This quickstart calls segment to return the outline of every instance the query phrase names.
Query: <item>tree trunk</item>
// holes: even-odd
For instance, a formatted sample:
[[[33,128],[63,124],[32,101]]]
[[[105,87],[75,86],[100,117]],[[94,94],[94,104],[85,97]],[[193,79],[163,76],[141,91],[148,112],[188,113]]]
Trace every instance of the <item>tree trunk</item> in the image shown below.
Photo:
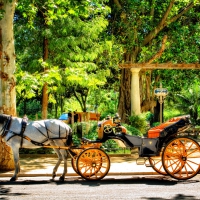
[[[24,113],[23,112],[24,115],[27,114],[27,101],[25,97],[24,102],[24,106],[23,111]]]
[[[42,119],[47,119],[48,115],[48,85],[46,82],[43,87],[43,91],[42,95],[43,93],[42,104]],[[48,41],[45,37],[44,40],[44,48],[43,52],[44,54],[43,59],[45,62],[48,58]],[[47,69],[44,69],[44,73],[45,71]]]
[[[42,102],[42,119],[47,119],[48,111],[47,112],[48,108],[48,85],[46,82],[43,87],[42,95],[43,93]]]
[[[1,10],[4,15],[1,21],[0,22],[0,56],[1,60],[0,67],[0,79],[1,77],[0,84],[0,91],[1,95],[0,102],[0,113],[3,113],[11,115],[16,116],[16,96],[15,87],[16,83],[14,75],[15,69],[15,52],[14,48],[13,25],[13,20],[15,9],[15,1],[10,2],[10,1],[5,0],[0,2],[0,8]],[[0,169],[7,170],[15,169],[14,168],[14,163],[12,157],[12,153],[11,149],[0,139]]]
[[[13,170],[14,168],[13,156],[11,148],[4,143],[1,138],[1,135],[0,138],[0,168],[2,171],[6,171]]]
[[[157,101],[156,106],[154,108],[154,117],[153,121],[156,122],[160,122],[160,114],[161,116],[160,104],[158,100]],[[162,105],[162,122],[164,122],[164,102]]]
[[[60,103],[61,115],[64,111],[63,112],[64,108],[63,110],[64,105],[64,99],[62,95],[60,95]]]
[[[131,115],[131,95],[130,97],[131,91],[131,73],[130,69],[122,69],[121,74],[121,79],[120,90],[119,99],[118,112],[122,122],[126,123],[128,122],[128,118],[127,117]]]

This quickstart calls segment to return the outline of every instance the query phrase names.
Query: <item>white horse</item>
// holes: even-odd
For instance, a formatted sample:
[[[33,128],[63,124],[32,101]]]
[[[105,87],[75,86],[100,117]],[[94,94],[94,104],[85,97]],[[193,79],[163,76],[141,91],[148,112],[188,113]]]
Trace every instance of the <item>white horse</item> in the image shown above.
[[[61,162],[64,161],[64,169],[62,175],[60,176],[60,180],[63,181],[67,172],[67,160],[68,152],[64,149],[60,149],[59,147],[71,146],[72,140],[72,131],[70,127],[62,121],[54,119],[34,121],[30,122],[23,118],[12,117],[4,114],[0,114],[0,131],[1,129],[0,135],[3,139],[11,148],[13,152],[14,163],[15,165],[15,170],[14,174],[10,180],[13,181],[17,180],[20,171],[19,152],[19,148],[41,148],[42,146],[46,146],[50,145],[55,147],[54,149],[58,157],[58,160],[53,170],[52,178],[54,179],[56,175],[57,170]]]

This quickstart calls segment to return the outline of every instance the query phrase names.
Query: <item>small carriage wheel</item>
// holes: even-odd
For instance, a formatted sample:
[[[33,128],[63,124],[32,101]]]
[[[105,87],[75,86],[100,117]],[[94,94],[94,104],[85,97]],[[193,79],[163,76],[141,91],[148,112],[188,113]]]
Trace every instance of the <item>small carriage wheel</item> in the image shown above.
[[[163,151],[162,160],[163,166],[166,172],[172,177],[176,179],[183,180],[189,179],[193,177],[199,172],[200,168],[200,147],[198,143],[194,140],[189,138],[181,137],[183,138],[176,138],[169,142],[165,147]]]
[[[167,174],[163,166],[162,161],[162,152],[161,150],[160,156],[157,156],[149,157],[149,162],[152,168],[158,173],[162,175],[166,175]]]
[[[78,155],[73,156],[71,159],[71,165],[74,171],[79,175],[80,175],[77,169],[76,163],[78,156],[83,150],[84,149],[73,149],[73,151]]]
[[[71,165],[74,171],[79,175],[80,175],[77,169],[76,162],[77,162],[77,158],[78,156],[77,155],[72,158],[71,159]]]
[[[105,177],[109,171],[110,167],[110,161],[109,157],[103,150],[95,148],[90,148],[85,150],[78,156],[76,165],[79,173],[84,179],[89,180],[99,180]]]
[[[111,133],[113,130],[111,125],[108,124],[104,126],[104,132],[107,134]]]

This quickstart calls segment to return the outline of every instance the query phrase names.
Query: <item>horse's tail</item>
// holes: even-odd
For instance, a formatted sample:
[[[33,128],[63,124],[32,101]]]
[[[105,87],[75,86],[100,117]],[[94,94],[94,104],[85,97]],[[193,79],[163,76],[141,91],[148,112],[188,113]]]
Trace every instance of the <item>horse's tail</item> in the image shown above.
[[[73,142],[72,139],[72,130],[69,126],[69,130],[68,137],[66,143],[67,146],[71,146]]]

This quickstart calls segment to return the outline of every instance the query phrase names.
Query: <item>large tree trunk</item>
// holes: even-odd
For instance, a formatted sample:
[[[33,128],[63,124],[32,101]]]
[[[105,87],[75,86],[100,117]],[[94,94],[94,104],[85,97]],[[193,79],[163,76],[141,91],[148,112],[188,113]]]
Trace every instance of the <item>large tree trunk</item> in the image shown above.
[[[121,116],[121,121],[125,123],[128,122],[128,118],[127,117],[131,115],[131,91],[131,73],[130,69],[122,69],[121,74],[121,78],[120,91],[119,100],[118,111],[120,118]]]
[[[13,170],[14,168],[14,164],[12,151],[10,147],[8,146],[3,142],[2,141],[0,136],[0,170],[5,171]]]
[[[1,10],[4,15],[1,21],[0,22],[0,56],[1,60],[0,67],[0,91],[1,95],[0,102],[0,113],[3,113],[11,115],[16,116],[16,97],[15,86],[16,84],[14,75],[15,69],[15,52],[14,48],[13,25],[13,20],[15,8],[15,1],[10,2],[10,1],[5,0],[0,2],[0,8]],[[14,164],[13,162],[11,149],[2,142],[1,137],[0,139],[0,169],[7,170],[15,169],[14,168]]]

